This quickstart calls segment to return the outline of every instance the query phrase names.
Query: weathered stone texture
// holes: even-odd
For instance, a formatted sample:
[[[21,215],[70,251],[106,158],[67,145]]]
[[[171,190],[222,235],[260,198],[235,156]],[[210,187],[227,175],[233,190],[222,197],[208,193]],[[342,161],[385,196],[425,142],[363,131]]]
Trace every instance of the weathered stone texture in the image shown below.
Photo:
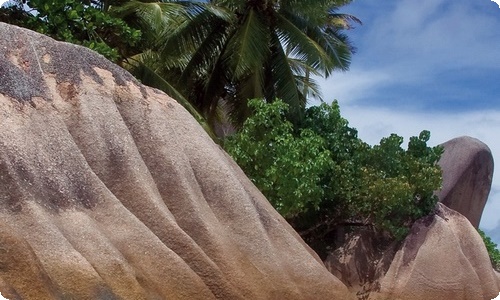
[[[355,229],[351,229],[343,234],[340,232],[337,233],[345,238],[339,238],[337,243],[325,260],[325,265],[329,271],[346,284],[350,291],[360,299],[367,299],[372,292],[380,291],[380,281],[385,275],[391,264],[399,244],[391,238],[384,236],[371,228],[361,227]]]
[[[56,42],[44,36],[6,24],[0,24],[0,292],[10,299],[331,299],[351,299],[347,289],[336,277],[329,273],[315,254],[272,207],[232,160],[210,139],[195,121],[178,103],[162,93],[139,84],[128,73],[87,49],[69,44]]]

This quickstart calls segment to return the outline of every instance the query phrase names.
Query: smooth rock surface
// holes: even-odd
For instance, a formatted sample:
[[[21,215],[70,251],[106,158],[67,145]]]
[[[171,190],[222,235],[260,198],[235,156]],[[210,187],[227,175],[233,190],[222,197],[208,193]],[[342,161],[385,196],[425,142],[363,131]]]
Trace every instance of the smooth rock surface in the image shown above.
[[[476,230],[464,216],[438,202],[435,214],[418,220],[413,226],[410,233],[402,243],[393,242],[370,229],[362,228],[346,231],[345,238],[339,238],[338,245],[332,245],[332,250],[325,260],[326,267],[347,286],[350,291],[360,300],[409,300],[432,299],[491,300],[500,292],[500,274],[493,269],[484,243]]]
[[[478,228],[480,221],[491,187],[494,165],[492,154],[488,146],[475,138],[465,136],[453,139],[443,144],[444,152],[439,162],[443,172],[443,185],[442,189],[436,193],[442,203],[465,216],[475,228]]]
[[[139,84],[128,73],[85,48],[59,42],[26,30],[0,23],[0,293],[10,299],[352,299],[346,287],[325,268],[317,256],[272,207],[232,160],[210,139],[196,122],[178,103],[162,93]]]
[[[431,299],[478,300],[490,300],[497,296],[500,291],[500,281],[497,273],[493,270],[485,245],[476,230],[465,217],[438,202],[438,207],[435,215],[424,218],[415,223],[410,234],[396,254],[390,267],[380,283],[381,287],[379,293],[372,293],[369,299],[389,299],[408,300]]]

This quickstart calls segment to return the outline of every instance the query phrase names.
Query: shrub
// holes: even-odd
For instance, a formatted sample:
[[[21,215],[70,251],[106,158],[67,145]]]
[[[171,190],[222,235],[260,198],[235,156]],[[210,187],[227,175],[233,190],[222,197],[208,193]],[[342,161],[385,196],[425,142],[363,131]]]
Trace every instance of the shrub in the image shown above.
[[[107,12],[94,5],[84,3],[89,1],[65,0],[52,1],[54,0],[29,0],[23,2],[31,9],[30,12],[25,11],[25,6],[21,5],[12,5],[6,8],[0,9],[0,20],[33,30],[51,37],[55,39],[85,46],[93,50],[98,52],[107,58],[115,62],[119,60],[123,54],[119,51],[129,51],[139,43],[141,38],[141,32],[128,26],[123,20],[112,16]]]
[[[483,240],[489,255],[492,265],[494,269],[500,272],[500,251],[497,247],[497,244],[494,243],[489,236],[486,235],[482,230],[478,229],[478,231]]]
[[[239,132],[225,141],[225,148],[267,198],[304,237],[318,238],[328,233],[332,228],[341,223],[369,226],[388,232],[397,239],[402,239],[415,220],[432,212],[438,199],[432,193],[441,186],[441,171],[437,164],[443,148],[426,146],[431,134],[425,130],[417,137],[410,138],[407,151],[402,148],[403,138],[394,134],[381,140],[380,144],[372,147],[358,138],[356,130],[348,126],[348,121],[341,117],[339,106],[335,101],[332,105],[324,104],[306,109],[305,120],[296,129],[286,120],[287,106],[279,100],[269,103],[259,100],[251,100],[249,104],[254,113],[245,123]]]
[[[239,133],[225,140],[225,148],[235,160],[243,169],[247,175],[282,215],[289,218],[301,213],[309,207],[318,208],[320,202],[324,196],[324,190],[321,183],[322,178],[327,172],[331,164],[330,152],[326,149],[324,140],[310,130],[302,130],[299,135],[294,134],[292,124],[285,119],[288,105],[280,101],[268,104],[258,100],[251,100],[249,104],[255,112],[253,116],[247,120]]]

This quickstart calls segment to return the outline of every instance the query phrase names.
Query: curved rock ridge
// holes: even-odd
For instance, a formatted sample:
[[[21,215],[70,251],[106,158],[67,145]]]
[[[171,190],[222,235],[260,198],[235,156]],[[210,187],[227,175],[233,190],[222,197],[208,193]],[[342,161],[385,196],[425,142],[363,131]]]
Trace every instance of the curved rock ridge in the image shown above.
[[[59,42],[20,28],[0,23],[0,293],[10,299],[352,299],[346,287],[328,271],[316,255],[272,207],[232,160],[210,139],[196,122],[178,103],[159,91],[139,85],[128,73],[85,48]]]
[[[500,281],[497,273],[493,269],[485,246],[477,231],[464,216],[438,202],[436,213],[418,221],[413,225],[411,232],[397,252],[385,276],[381,279],[379,292],[370,294],[370,299],[391,299],[406,300],[429,299],[482,300],[490,300],[497,296],[500,291]]]
[[[448,141],[443,144],[444,152],[439,162],[443,172],[443,186],[441,190],[436,193],[442,203],[465,216],[475,228],[478,228],[484,208],[490,192],[494,167],[493,157],[491,151],[487,145],[477,139],[467,136],[463,136]]]

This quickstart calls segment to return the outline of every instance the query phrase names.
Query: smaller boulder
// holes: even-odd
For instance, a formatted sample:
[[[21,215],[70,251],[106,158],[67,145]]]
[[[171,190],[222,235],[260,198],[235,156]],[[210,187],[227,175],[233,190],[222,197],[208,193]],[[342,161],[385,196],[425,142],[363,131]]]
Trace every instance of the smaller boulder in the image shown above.
[[[380,292],[371,294],[369,299],[391,299],[408,300],[431,299],[480,300],[490,300],[497,296],[500,291],[500,284],[497,272],[493,270],[486,248],[480,236],[476,230],[465,217],[442,204],[438,203],[435,214],[421,219],[414,224],[409,235],[405,240],[402,246],[397,252],[389,269],[381,282]]]
[[[444,148],[444,152],[439,162],[443,172],[443,186],[441,190],[436,193],[442,203],[465,216],[475,228],[478,228],[483,210],[487,200],[491,187],[494,163],[491,151],[488,146],[475,138],[465,136],[456,138],[442,144]]]

